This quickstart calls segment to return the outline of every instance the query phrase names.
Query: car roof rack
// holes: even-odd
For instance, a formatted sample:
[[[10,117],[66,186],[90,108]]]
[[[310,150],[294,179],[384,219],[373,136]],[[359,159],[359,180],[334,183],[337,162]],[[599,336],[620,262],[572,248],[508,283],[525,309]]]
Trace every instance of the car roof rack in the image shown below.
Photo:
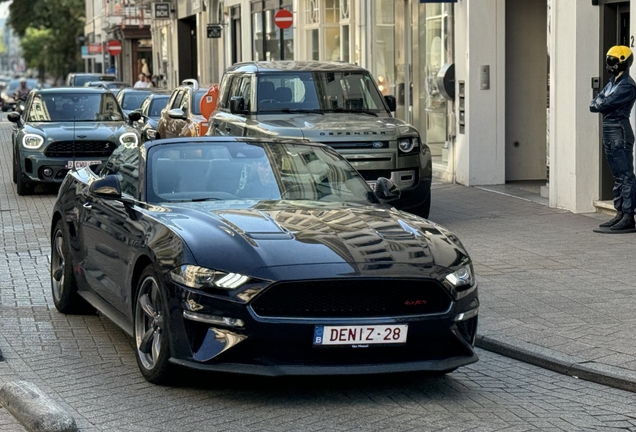
[[[193,88],[193,90],[198,90],[199,88],[199,84],[197,80],[195,79],[186,79],[182,81],[182,85],[189,86]]]

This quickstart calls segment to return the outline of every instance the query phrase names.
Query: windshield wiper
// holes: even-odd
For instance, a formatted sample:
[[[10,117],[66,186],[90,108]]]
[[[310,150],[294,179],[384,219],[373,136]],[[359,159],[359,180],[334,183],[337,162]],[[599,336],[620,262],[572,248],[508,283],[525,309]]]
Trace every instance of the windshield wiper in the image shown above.
[[[378,117],[378,114],[369,110],[355,109],[346,109],[339,107],[337,107],[330,110],[326,110],[326,111],[331,112],[335,112],[339,113],[343,112],[350,113],[362,113]]]
[[[212,201],[217,201],[221,199],[217,198],[209,197],[207,198],[196,198],[189,201],[194,202]]]
[[[282,107],[281,112],[288,113],[315,113],[324,115],[324,112],[320,109],[297,109],[283,108]]]

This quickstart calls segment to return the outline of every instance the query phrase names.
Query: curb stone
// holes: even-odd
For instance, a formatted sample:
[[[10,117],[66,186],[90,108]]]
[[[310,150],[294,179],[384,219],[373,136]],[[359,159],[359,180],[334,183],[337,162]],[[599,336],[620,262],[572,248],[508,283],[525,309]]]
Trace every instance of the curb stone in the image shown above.
[[[25,381],[14,381],[5,383],[0,389],[0,403],[30,432],[74,432],[78,431],[75,420],[62,408],[54,401],[41,391],[35,384]]]
[[[573,377],[627,391],[636,392],[636,372],[619,367],[602,364],[592,361],[585,360],[526,342],[517,339],[499,336],[492,336],[476,335],[475,346],[505,356]]]

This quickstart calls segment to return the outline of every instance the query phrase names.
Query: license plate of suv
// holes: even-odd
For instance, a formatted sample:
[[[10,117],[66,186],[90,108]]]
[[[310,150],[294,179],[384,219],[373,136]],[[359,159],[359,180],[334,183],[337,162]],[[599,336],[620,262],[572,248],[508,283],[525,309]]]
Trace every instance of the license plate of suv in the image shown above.
[[[361,346],[375,344],[402,344],[406,343],[408,330],[408,325],[367,325],[363,326],[315,326],[314,331],[313,346],[338,345],[354,345]]]
[[[98,165],[102,163],[101,161],[68,161],[65,167],[65,168],[69,169],[73,169],[73,165],[75,169],[78,169],[86,167],[93,165]]]

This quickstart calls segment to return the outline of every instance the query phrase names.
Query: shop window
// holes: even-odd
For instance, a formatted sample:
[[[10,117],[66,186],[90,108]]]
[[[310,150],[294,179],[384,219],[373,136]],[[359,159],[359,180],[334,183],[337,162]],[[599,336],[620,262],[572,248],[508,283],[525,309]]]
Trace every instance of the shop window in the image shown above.
[[[304,0],[304,28],[306,29],[307,53],[308,58],[312,60],[350,61],[350,28],[351,2],[347,0]]]
[[[277,27],[274,22],[274,14],[280,9],[286,9],[293,12],[292,5],[292,0],[259,0],[252,3],[251,7],[252,15],[252,28],[254,36],[253,49],[253,57],[255,61],[292,60],[294,55],[293,32],[292,28],[282,30]]]

